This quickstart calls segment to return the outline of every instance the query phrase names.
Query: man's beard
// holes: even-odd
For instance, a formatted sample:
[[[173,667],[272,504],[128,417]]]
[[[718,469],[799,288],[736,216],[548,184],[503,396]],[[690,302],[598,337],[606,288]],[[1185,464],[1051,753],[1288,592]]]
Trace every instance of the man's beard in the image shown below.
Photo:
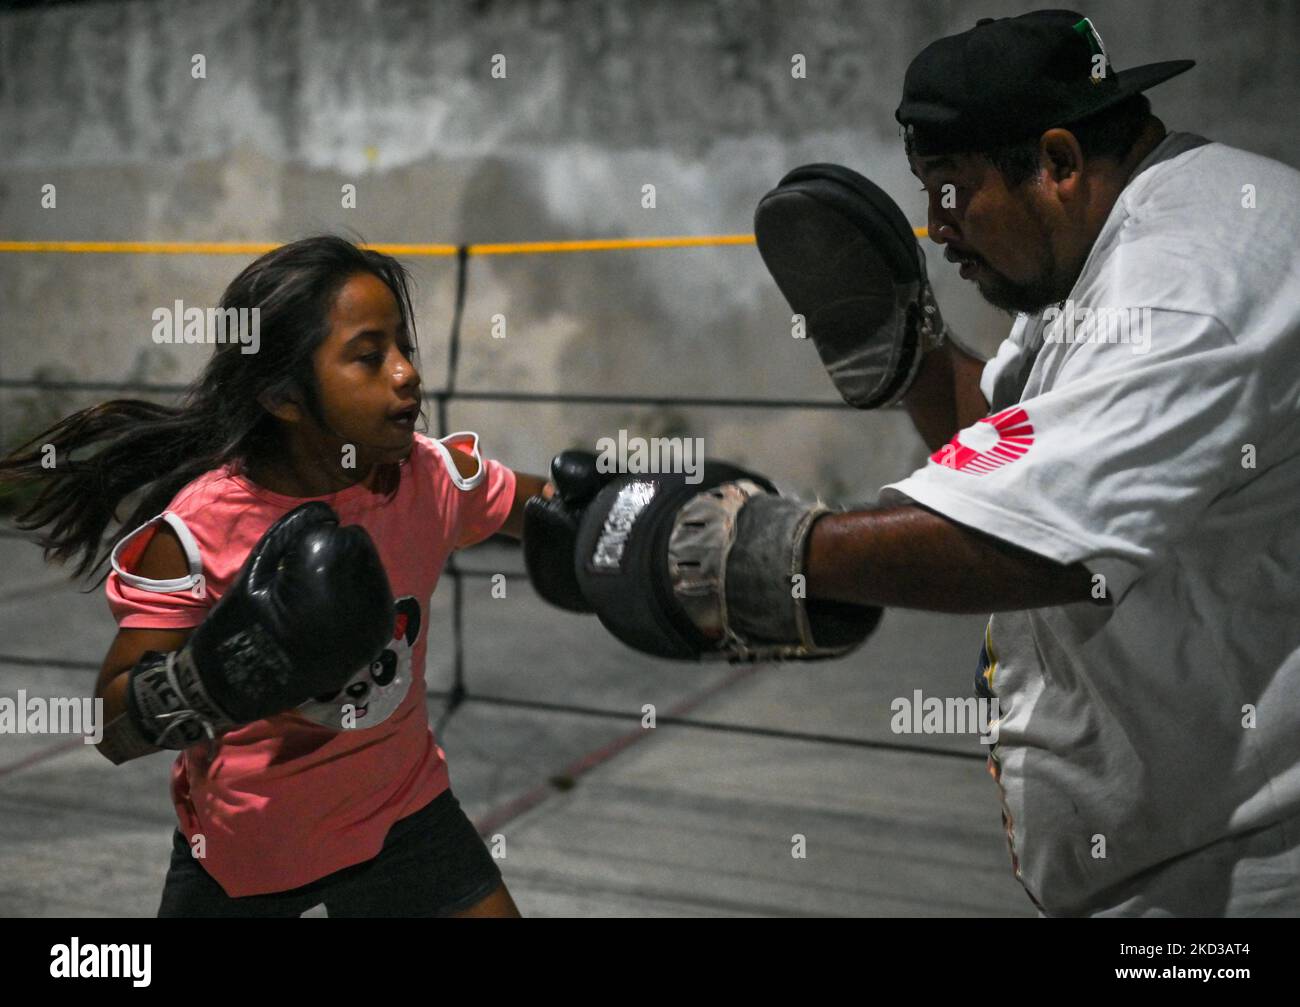
[[[982,297],[994,307],[1014,313],[1036,314],[1048,306],[1061,303],[1068,298],[1077,279],[1078,271],[1069,276],[1064,276],[1061,266],[1052,250],[1049,224],[1031,195],[1027,208],[1039,228],[1038,243],[1041,250],[1040,260],[1042,267],[1038,276],[1027,282],[1015,283],[993,269],[982,259],[978,260],[985,276],[976,284]]]
[[[1068,297],[1073,287],[1073,280],[1064,283],[1058,275],[1055,261],[1050,262],[1042,275],[1027,283],[1016,283],[998,273],[981,260],[982,276],[978,277],[976,286],[984,300],[995,307],[1008,312],[1034,314],[1053,304],[1058,304]]]

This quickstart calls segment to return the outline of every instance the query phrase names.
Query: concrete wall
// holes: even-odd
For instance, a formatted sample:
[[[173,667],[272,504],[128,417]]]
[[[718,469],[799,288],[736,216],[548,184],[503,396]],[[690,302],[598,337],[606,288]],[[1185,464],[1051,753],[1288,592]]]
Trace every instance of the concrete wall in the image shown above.
[[[815,160],[845,162],[891,191],[918,226],[925,214],[892,120],[907,63],[929,40],[1029,6],[997,3],[547,2],[490,3],[236,2],[155,2],[73,4],[0,14],[0,239],[284,240],[322,230],[350,229],[375,242],[468,242],[748,232],[755,202],[789,167]],[[752,247],[492,258],[472,262],[460,387],[514,390],[833,398],[811,346],[789,339],[788,311]],[[247,257],[3,254],[0,258],[0,376],[184,382],[202,366],[203,349],[156,347],[149,338],[151,311],[162,304],[212,304]],[[703,434],[709,454],[745,459],[795,487],[845,499],[866,497],[922,460],[921,444],[901,415],[462,404],[452,408],[452,426],[480,428],[490,451],[515,466],[540,470],[556,447],[617,431]],[[1117,67],[1190,56],[1199,67],[1150,93],[1164,122],[1299,164],[1293,48],[1300,26],[1297,3],[1098,2],[1087,5]],[[426,387],[443,384],[453,276],[450,259],[413,259]],[[930,268],[949,319],[970,341],[991,351],[1008,325],[932,253]],[[105,394],[39,393],[0,387],[0,443]],[[499,312],[509,320],[506,340],[489,338],[489,318]],[[340,185],[358,186],[358,208],[340,208]],[[808,79],[791,79],[791,54],[807,56]],[[57,209],[40,208],[41,185],[57,186]],[[657,208],[641,207],[642,184],[657,186]],[[206,57],[206,79],[191,78],[193,54]],[[491,58],[505,55],[507,78],[492,79]]]

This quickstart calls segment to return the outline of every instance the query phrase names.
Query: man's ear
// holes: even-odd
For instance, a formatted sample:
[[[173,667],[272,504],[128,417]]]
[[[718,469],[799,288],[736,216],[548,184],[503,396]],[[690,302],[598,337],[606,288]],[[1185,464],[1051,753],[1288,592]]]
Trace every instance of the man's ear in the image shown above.
[[[1040,163],[1045,162],[1049,169],[1049,178],[1056,183],[1058,187],[1066,187],[1072,195],[1082,174],[1084,159],[1078,140],[1066,129],[1054,128],[1045,132],[1040,139]]]
[[[257,396],[258,403],[271,415],[285,422],[296,423],[301,421],[303,413],[300,404],[295,396],[290,393],[271,390],[265,390]]]

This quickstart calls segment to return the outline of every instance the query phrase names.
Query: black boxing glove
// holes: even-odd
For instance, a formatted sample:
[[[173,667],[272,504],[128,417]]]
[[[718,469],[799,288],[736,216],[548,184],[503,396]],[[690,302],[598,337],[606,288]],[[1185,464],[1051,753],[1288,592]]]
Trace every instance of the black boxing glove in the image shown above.
[[[526,567],[530,581],[539,595],[553,605],[572,612],[589,613],[594,611],[582,595],[575,572],[575,549],[578,531],[584,511],[597,494],[617,473],[603,473],[598,470],[596,455],[587,451],[567,450],[555,456],[551,464],[551,478],[557,493],[550,499],[535,496],[526,501],[524,511],[523,548]]]
[[[153,748],[183,749],[222,730],[289,710],[316,695],[341,689],[356,671],[378,656],[392,635],[395,622],[394,598],[372,539],[361,526],[340,527],[336,513],[321,501],[305,503],[280,518],[254,547],[236,581],[179,651],[167,655],[148,651],[129,673],[126,711],[137,738]],[[116,754],[129,758],[140,751]]]

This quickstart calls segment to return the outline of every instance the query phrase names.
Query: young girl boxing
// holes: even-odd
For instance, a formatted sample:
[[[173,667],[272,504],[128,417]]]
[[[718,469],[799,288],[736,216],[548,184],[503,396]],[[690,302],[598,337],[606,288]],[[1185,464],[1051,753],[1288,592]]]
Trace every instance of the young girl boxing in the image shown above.
[[[258,311],[258,338],[221,342],[177,408],[119,399],[71,415],[0,462],[0,479],[41,483],[41,495],[18,519],[23,528],[45,528],[46,557],[62,561],[82,553],[78,576],[108,565],[106,596],[119,625],[96,684],[108,725],[99,750],[116,763],[161,750],[177,750],[170,792],[179,819],[159,911],[160,916],[294,916],[323,903],[331,916],[518,916],[496,864],[451,792],[446,761],[427,724],[424,673],[431,597],[449,553],[498,533],[521,536],[523,502],[553,488],[480,455],[476,434],[454,435],[442,442],[415,432],[422,401],[407,275],[397,260],[335,237],[314,237],[280,247],[250,264],[227,286],[220,307]],[[104,535],[124,503],[132,510],[106,543]]]

